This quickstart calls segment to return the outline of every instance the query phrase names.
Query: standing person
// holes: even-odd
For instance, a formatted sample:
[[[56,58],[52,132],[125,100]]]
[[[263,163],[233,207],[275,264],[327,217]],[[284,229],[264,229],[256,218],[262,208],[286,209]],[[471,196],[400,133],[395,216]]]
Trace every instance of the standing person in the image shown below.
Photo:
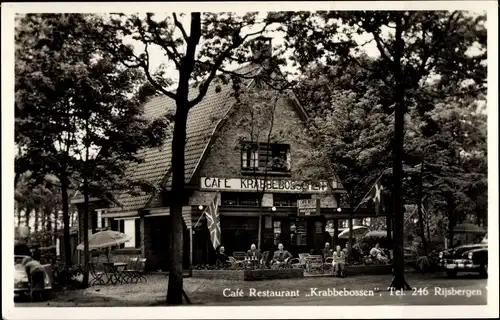
[[[333,252],[333,271],[335,276],[340,277],[345,277],[344,271],[345,267],[345,254],[340,245],[338,245],[335,252]]]
[[[26,268],[26,272],[30,280],[31,288],[31,293],[32,299],[36,299],[36,294],[40,294],[44,288],[45,274],[44,269],[40,262],[35,260],[30,257],[25,257],[22,262],[23,266]]]

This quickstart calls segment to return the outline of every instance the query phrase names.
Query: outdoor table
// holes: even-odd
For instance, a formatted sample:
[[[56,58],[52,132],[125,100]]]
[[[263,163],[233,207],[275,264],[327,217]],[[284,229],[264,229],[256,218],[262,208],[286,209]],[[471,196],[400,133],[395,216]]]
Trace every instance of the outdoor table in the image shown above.
[[[261,262],[257,259],[250,259],[246,258],[244,261],[246,270],[247,269],[257,269],[259,267],[260,263]]]
[[[126,280],[124,276],[124,271],[127,267],[127,263],[119,262],[114,263],[112,262],[107,262],[109,263],[104,263],[104,265],[106,269],[106,274],[110,273],[109,274],[106,284],[110,283],[114,285],[115,284],[119,283],[121,284],[126,282]]]

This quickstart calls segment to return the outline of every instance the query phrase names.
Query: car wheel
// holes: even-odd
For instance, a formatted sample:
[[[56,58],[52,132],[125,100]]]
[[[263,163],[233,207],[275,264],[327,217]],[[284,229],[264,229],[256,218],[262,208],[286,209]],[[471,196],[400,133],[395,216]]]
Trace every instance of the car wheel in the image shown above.
[[[480,270],[479,273],[481,277],[485,278],[489,277],[488,276],[487,264],[480,266]]]
[[[449,278],[453,278],[457,276],[457,271],[455,270],[447,270],[446,273]]]

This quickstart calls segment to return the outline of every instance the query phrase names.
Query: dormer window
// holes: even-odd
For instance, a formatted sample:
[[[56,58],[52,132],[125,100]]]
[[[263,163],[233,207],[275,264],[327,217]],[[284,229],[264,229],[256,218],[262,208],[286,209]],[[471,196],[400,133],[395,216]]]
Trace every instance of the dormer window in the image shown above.
[[[272,173],[288,173],[291,169],[291,164],[290,145],[286,144],[260,144],[258,145],[250,143],[245,143],[242,148],[241,153],[241,167],[243,172]]]

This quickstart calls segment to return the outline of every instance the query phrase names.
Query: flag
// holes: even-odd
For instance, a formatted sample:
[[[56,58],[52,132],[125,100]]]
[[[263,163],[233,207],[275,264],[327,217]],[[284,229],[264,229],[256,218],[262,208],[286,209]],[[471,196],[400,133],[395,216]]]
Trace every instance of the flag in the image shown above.
[[[380,212],[380,208],[383,207],[383,187],[380,181],[380,179],[377,180],[377,181],[361,201],[359,205],[355,208],[357,209],[360,205],[369,201],[373,201],[376,213],[377,214],[381,213]]]
[[[203,213],[206,215],[208,229],[210,233],[210,237],[215,250],[221,243],[221,236],[220,217],[218,209],[218,195],[216,192],[213,202],[209,204]]]
[[[369,199],[373,201],[375,208],[376,214],[380,213],[381,208],[383,208],[383,187],[379,179],[374,185],[370,191],[369,195]]]

